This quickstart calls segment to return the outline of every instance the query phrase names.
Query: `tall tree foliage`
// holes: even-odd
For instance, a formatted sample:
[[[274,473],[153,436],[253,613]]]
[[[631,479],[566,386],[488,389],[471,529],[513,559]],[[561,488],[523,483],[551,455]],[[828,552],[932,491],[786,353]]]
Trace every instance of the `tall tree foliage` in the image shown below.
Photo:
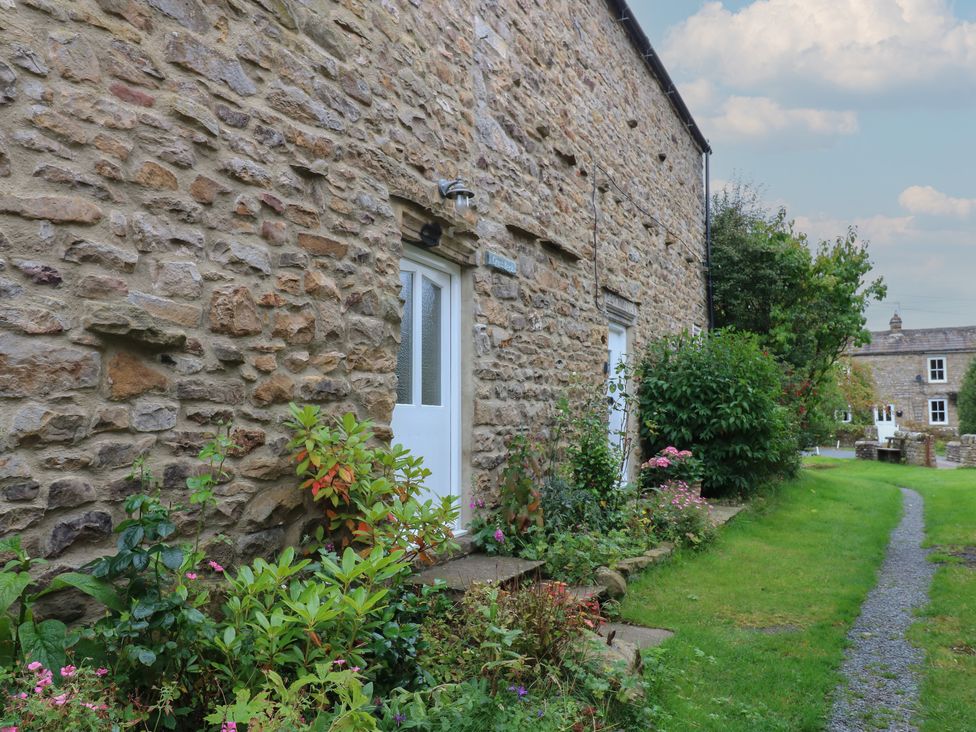
[[[959,429],[960,434],[976,434],[976,358],[970,364],[965,375],[958,395],[957,404],[960,422]]]
[[[883,300],[887,290],[881,278],[868,281],[871,265],[866,243],[861,241],[854,227],[833,241],[811,247],[806,235],[796,230],[783,208],[772,214],[761,206],[758,194],[750,187],[738,184],[713,198],[712,273],[717,327],[732,327],[757,334],[763,346],[781,363],[788,378],[788,395],[798,401],[797,410],[803,420],[846,346],[869,342],[865,311],[871,300]]]

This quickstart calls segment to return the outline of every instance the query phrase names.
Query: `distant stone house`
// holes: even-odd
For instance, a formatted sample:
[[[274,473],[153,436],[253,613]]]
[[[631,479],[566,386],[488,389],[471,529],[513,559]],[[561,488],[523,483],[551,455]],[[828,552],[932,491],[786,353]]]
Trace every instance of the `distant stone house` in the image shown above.
[[[959,423],[956,400],[963,377],[976,352],[976,326],[921,329],[902,329],[902,318],[897,313],[891,318],[889,331],[871,332],[871,342],[850,352],[852,359],[871,367],[881,403],[875,407],[874,416],[882,439],[900,426],[941,430],[958,430]]]
[[[92,0],[12,0],[0,8],[0,369],[0,534],[20,532],[36,553],[73,567],[109,547],[124,497],[139,488],[126,477],[135,458],[145,455],[167,500],[184,501],[195,454],[222,420],[232,420],[238,448],[206,530],[233,538],[212,548],[227,562],[297,541],[306,522],[282,425],[289,401],[320,403],[329,415],[352,411],[423,456],[431,470],[430,491],[463,498],[492,493],[509,436],[540,418],[576,373],[593,375],[662,333],[707,327],[704,163],[707,143],[627,7],[621,0],[458,0],[420,3],[415,0]]]

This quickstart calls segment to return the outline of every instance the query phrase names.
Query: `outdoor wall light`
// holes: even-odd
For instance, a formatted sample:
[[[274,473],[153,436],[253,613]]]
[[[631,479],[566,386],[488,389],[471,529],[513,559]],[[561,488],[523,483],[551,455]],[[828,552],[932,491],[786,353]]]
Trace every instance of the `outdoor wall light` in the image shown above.
[[[461,178],[456,178],[452,180],[442,179],[438,182],[439,192],[443,198],[451,200],[454,202],[456,212],[462,216],[470,207],[470,203],[474,196],[474,192],[469,188]]]

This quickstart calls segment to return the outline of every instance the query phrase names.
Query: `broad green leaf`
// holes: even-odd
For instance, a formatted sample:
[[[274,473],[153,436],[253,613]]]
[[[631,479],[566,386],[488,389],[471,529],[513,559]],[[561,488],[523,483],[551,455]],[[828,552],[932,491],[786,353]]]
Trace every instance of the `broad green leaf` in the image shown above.
[[[57,576],[44,591],[38,594],[38,597],[53,592],[69,587],[75,588],[97,600],[110,609],[120,612],[124,611],[125,606],[115,589],[110,583],[102,581],[90,575],[74,572],[69,572]]]
[[[65,646],[67,631],[65,624],[57,620],[49,619],[37,624],[30,621],[21,624],[18,630],[18,636],[23,656],[26,660],[41,662],[47,669],[57,669],[66,663]]]
[[[18,600],[31,581],[31,577],[28,573],[24,572],[15,573],[11,572],[0,573],[0,614],[5,613],[12,604]]]
[[[184,558],[184,551],[179,547],[165,547],[160,554],[163,565],[168,568],[175,571],[181,568]]]

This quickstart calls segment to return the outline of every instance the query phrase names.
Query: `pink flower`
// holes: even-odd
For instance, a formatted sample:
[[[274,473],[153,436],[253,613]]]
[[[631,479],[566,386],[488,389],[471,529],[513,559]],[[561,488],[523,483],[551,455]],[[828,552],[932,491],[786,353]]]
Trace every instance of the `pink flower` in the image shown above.
[[[67,701],[67,696],[66,692],[56,696],[51,699],[53,703],[58,706],[63,706]]]
[[[212,560],[208,560],[208,564],[214,571],[219,572],[224,572],[224,567]],[[229,723],[232,724],[237,724],[235,723]],[[236,729],[236,725],[235,727],[234,729]]]
[[[362,670],[361,667],[357,666],[353,666],[350,670],[355,673],[357,673],[361,671]]]
[[[199,577],[196,573],[192,572],[187,572],[185,575],[186,578],[190,580],[195,580]]]
[[[17,697],[15,698],[23,699],[27,699],[28,696],[26,692],[21,692],[15,696]]]
[[[237,726],[236,722],[230,721],[225,721],[221,727],[221,732],[237,732]]]
[[[494,539],[499,543],[505,543],[505,537],[503,531],[498,528],[494,534]]]
[[[9,726],[1,728],[0,727],[0,732],[18,732],[18,727],[16,726]]]
[[[26,666],[29,671],[35,672],[39,670],[43,670],[43,665],[37,661],[33,661]]]
[[[348,662],[344,659],[336,659],[334,662],[336,665],[341,666],[345,665]]]
[[[109,670],[107,668],[101,667],[95,671],[96,676],[101,677],[103,677],[109,674]]]
[[[62,677],[67,678],[73,677],[78,669],[73,665],[68,665],[60,669],[60,673]]]

